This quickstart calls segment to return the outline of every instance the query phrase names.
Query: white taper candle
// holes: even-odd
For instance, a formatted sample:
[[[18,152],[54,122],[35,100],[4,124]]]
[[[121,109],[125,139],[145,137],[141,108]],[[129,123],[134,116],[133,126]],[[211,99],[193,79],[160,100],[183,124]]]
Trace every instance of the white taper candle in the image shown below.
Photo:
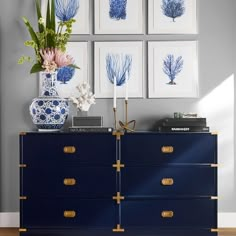
[[[114,93],[113,104],[113,108],[116,108],[116,76],[114,76],[114,82],[113,80],[114,89]]]

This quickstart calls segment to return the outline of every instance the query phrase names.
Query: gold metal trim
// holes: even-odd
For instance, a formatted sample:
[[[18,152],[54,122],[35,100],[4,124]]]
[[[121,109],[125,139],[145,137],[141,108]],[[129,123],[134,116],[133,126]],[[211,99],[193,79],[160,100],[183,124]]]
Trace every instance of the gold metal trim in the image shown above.
[[[211,196],[211,200],[218,200],[220,198],[217,196]]]
[[[218,135],[218,131],[214,131],[210,133],[212,134],[210,135]]]
[[[65,178],[63,182],[65,186],[72,186],[76,185],[76,179],[74,178]]]
[[[124,133],[118,130],[117,131],[113,131],[112,135],[117,137],[115,138],[118,140],[120,140],[122,135],[124,135]]]
[[[173,218],[174,214],[174,212],[172,211],[162,211],[161,214],[162,217],[165,218]]]
[[[27,196],[20,196],[19,199],[22,200],[27,200]]]
[[[116,164],[114,164],[111,166],[117,169],[116,171],[119,172],[122,170],[120,169],[125,167],[125,165],[123,164],[121,164],[120,160],[117,160]]]
[[[174,151],[174,147],[172,146],[162,146],[161,150],[163,154],[164,153],[173,153]]]
[[[161,180],[161,184],[164,186],[172,186],[174,183],[174,179],[172,178],[164,178]]]
[[[27,229],[25,228],[19,228],[19,232],[27,232]]]
[[[117,192],[117,195],[112,197],[112,199],[117,201],[117,204],[120,204],[121,200],[124,200],[125,198],[125,197],[120,195],[120,192]]]
[[[111,231],[116,232],[124,232],[126,230],[122,228],[121,228],[120,224],[117,224],[117,228],[115,228]]]
[[[211,164],[209,165],[213,168],[218,168],[219,166],[219,164]]]
[[[65,146],[63,149],[64,153],[71,154],[75,153],[76,151],[76,147],[72,146]]]
[[[214,228],[211,228],[211,232],[218,232],[221,231],[217,228],[218,229]]]
[[[64,211],[64,217],[67,218],[75,218],[76,216],[76,212],[74,211]]]
[[[28,166],[25,164],[19,164],[19,168],[26,168]]]
[[[26,135],[28,133],[24,132],[20,132],[19,135],[22,136]]]

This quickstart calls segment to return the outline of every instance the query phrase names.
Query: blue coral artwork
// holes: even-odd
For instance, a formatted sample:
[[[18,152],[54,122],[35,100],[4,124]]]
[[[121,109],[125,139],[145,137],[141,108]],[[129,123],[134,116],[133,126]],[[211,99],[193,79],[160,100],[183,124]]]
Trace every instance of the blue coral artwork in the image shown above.
[[[163,71],[169,80],[168,85],[176,85],[177,83],[175,82],[176,78],[181,72],[183,69],[184,61],[182,56],[177,57],[176,61],[175,58],[173,54],[168,54],[164,60],[163,61]]]
[[[183,16],[185,12],[185,1],[183,0],[162,0],[162,4],[161,7],[163,14],[167,17],[168,17],[172,19],[172,22],[176,22],[176,18]]]
[[[109,4],[110,6],[109,15],[111,19],[118,20],[126,20],[127,16],[127,0],[110,0]]]
[[[65,22],[75,17],[78,12],[80,5],[80,0],[55,0],[55,13],[58,19],[64,22]]]
[[[59,69],[57,75],[57,81],[58,81],[62,84],[67,84],[73,77],[75,73],[75,68],[71,67],[63,67]]]
[[[106,66],[107,76],[109,80],[113,85],[114,83],[114,77],[116,77],[116,86],[123,86],[126,82],[130,75],[132,67],[132,56],[127,54],[116,54],[108,53],[106,57]],[[128,75],[127,79],[126,76],[126,75]]]

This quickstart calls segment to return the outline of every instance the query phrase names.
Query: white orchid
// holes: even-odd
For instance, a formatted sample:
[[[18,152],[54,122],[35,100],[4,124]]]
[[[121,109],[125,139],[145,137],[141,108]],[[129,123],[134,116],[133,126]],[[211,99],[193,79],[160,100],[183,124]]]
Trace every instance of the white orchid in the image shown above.
[[[77,97],[71,97],[70,99],[72,100],[73,104],[75,104],[77,108],[78,109],[82,111],[88,111],[91,105],[94,104],[95,104],[95,98],[94,94],[90,91],[90,85],[86,82],[84,81],[81,83],[76,87],[79,93],[79,96]]]

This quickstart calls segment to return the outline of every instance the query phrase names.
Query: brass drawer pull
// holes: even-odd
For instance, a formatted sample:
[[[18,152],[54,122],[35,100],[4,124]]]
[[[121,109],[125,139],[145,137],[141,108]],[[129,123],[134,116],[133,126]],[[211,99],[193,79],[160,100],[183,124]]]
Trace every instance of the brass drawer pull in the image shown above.
[[[164,153],[173,153],[174,151],[174,147],[172,146],[162,146],[161,150],[163,154]]]
[[[76,185],[76,179],[74,178],[65,178],[63,182],[65,186],[72,186]]]
[[[164,186],[171,186],[175,183],[174,182],[173,178],[164,178],[161,180],[161,184]]]
[[[76,152],[76,148],[73,146],[65,146],[63,150],[65,152],[63,153],[72,154]]]
[[[172,211],[162,211],[161,216],[164,218],[172,218],[174,216],[174,212]]]
[[[76,212],[74,211],[64,211],[64,217],[67,218],[75,218],[76,216]]]

